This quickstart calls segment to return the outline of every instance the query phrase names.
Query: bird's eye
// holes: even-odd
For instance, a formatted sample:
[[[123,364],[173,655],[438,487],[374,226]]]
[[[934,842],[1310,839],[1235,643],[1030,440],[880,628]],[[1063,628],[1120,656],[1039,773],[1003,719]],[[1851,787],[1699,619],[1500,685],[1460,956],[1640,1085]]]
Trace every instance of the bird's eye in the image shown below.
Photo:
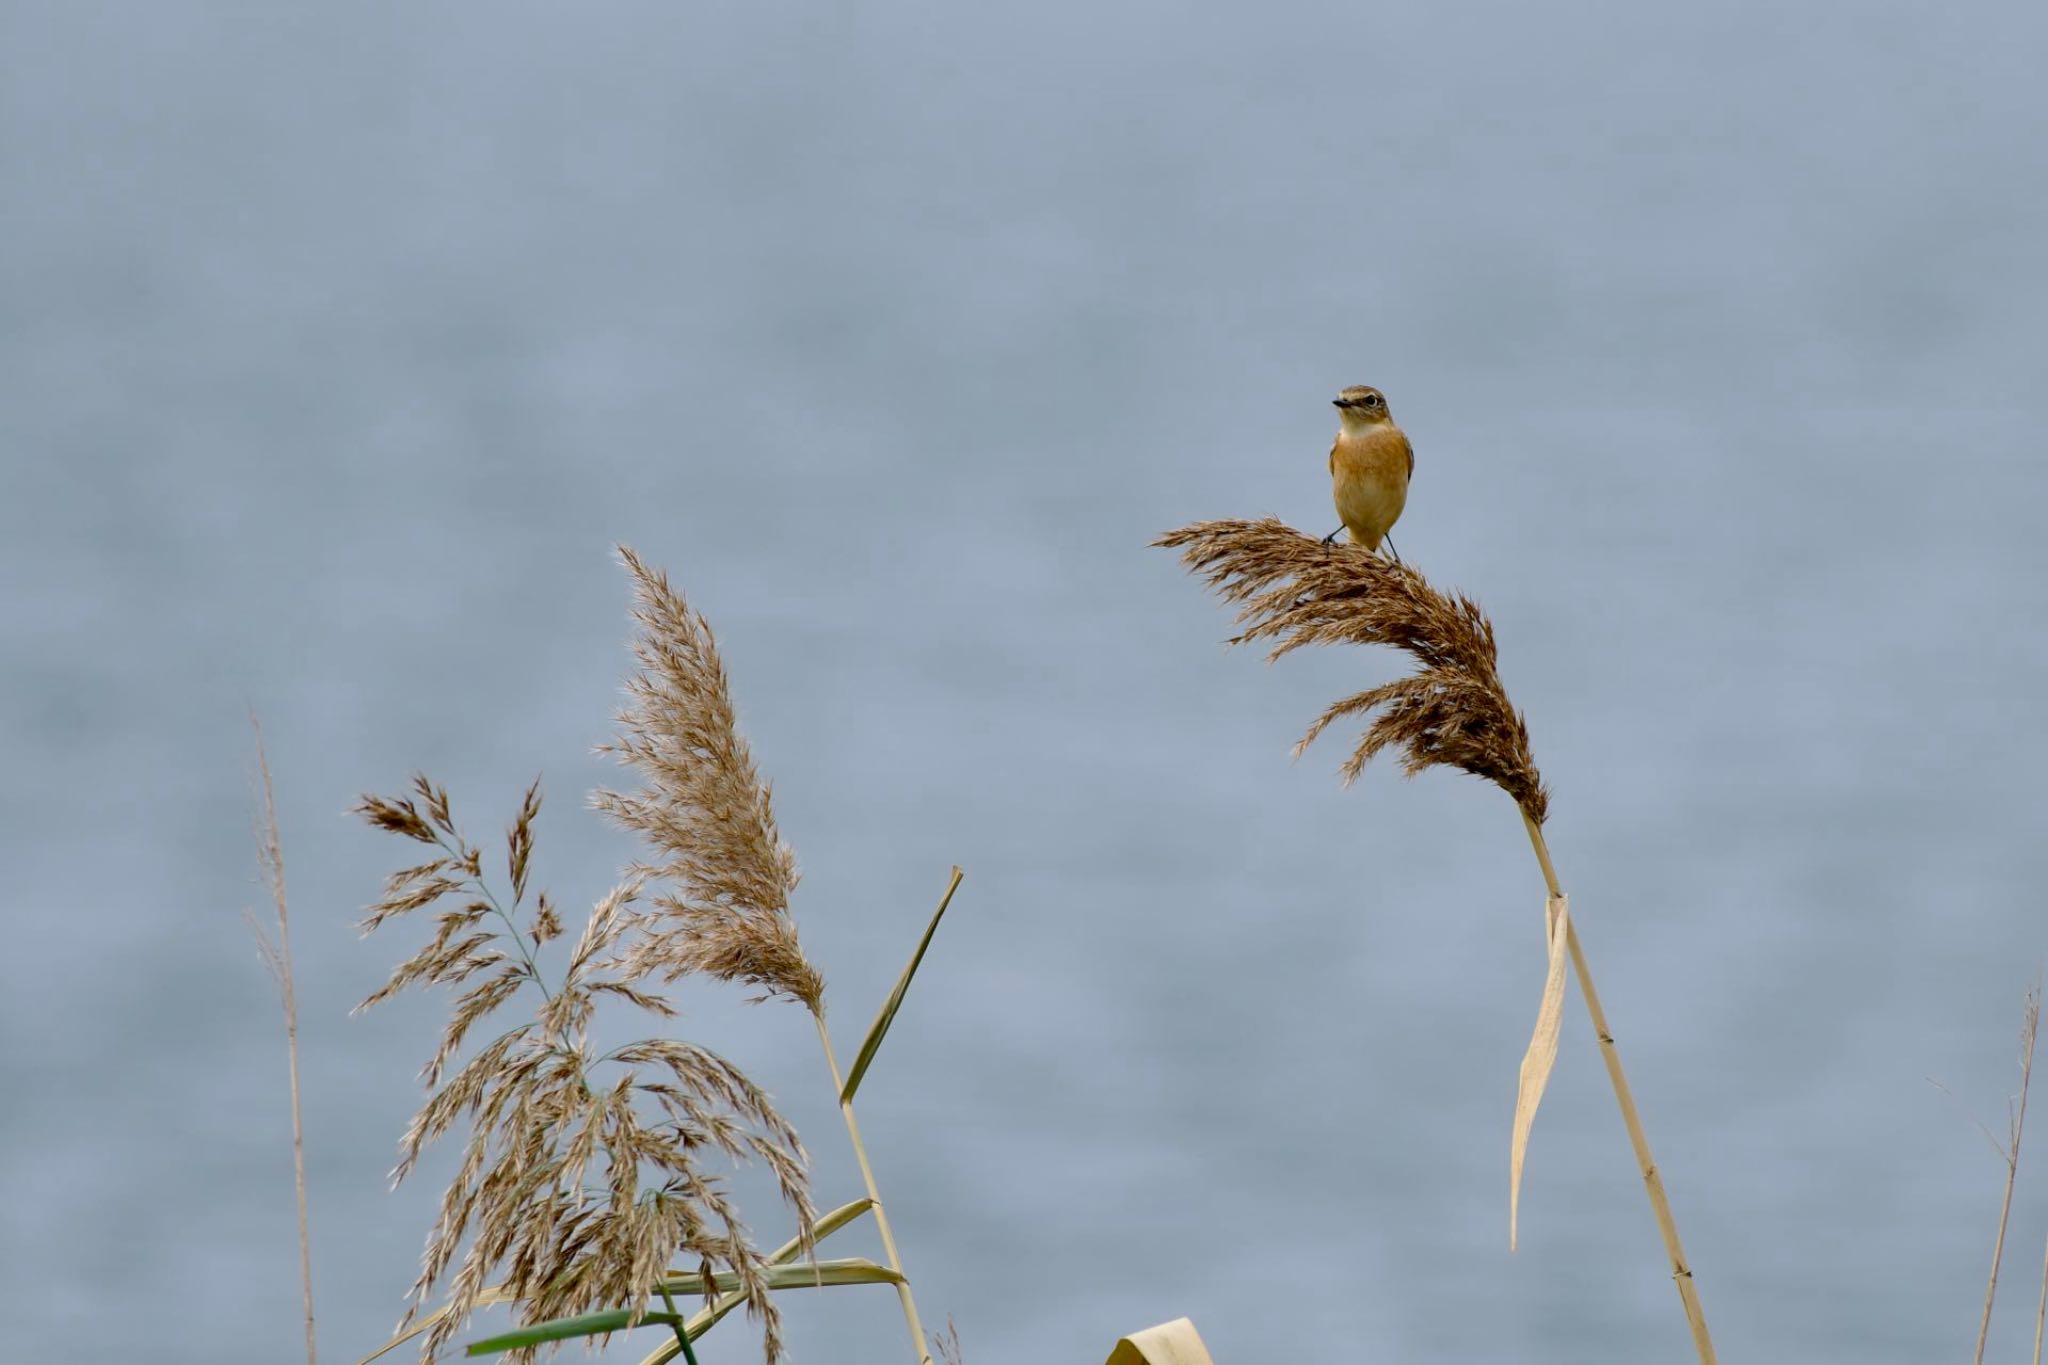
[[[1378,395],[1368,395],[1362,400],[1365,407],[1372,408],[1376,408],[1380,406],[1382,401]]]

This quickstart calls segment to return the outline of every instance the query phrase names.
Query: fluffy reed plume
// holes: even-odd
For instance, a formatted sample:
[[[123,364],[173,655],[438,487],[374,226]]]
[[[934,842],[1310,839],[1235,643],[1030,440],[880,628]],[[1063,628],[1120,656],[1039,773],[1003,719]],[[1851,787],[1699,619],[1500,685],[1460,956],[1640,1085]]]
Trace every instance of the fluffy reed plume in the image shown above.
[[[526,902],[539,785],[530,788],[505,843],[506,902],[486,882],[483,853],[460,835],[445,791],[420,776],[407,797],[365,796],[356,809],[371,824],[432,847],[433,858],[395,873],[363,922],[363,929],[440,904],[433,938],[358,1008],[374,1005],[413,985],[458,988],[452,1016],[422,1075],[430,1093],[402,1141],[396,1181],[411,1172],[424,1147],[467,1119],[470,1133],[431,1234],[405,1321],[409,1324],[446,1278],[450,1310],[434,1317],[421,1357],[429,1360],[448,1342],[498,1275],[527,1323],[622,1305],[642,1313],[673,1257],[693,1263],[709,1296],[717,1270],[729,1271],[762,1328],[767,1361],[780,1357],[780,1319],[765,1275],[767,1261],[751,1242],[720,1181],[702,1168],[707,1152],[764,1164],[804,1228],[813,1222],[801,1144],[762,1090],[727,1060],[687,1042],[652,1037],[597,1054],[587,1034],[598,1003],[609,996],[666,1019],[675,1013],[646,983],[697,968],[704,956],[677,938],[667,915],[641,906],[645,877],[634,872],[596,905],[552,987],[535,955],[565,930],[547,893]],[[517,997],[535,1004],[532,1017],[503,1029],[449,1073],[471,1031]]]
[[[825,1014],[822,979],[801,952],[788,900],[799,879],[793,853],[778,837],[770,786],[761,779],[737,723],[721,658],[708,623],[629,546],[617,551],[635,585],[638,674],[628,680],[616,741],[602,747],[640,775],[645,785],[631,794],[600,790],[593,798],[599,809],[646,841],[658,857],[631,870],[658,890],[653,894],[655,933],[627,958],[635,967],[670,978],[697,971],[799,1001],[812,1013],[866,1190],[919,1365],[930,1365],[924,1332],[852,1106],[852,1093],[881,1033],[873,1033],[850,1082],[841,1076]],[[894,1002],[875,1026],[885,1033]],[[956,868],[946,901],[960,878]]]
[[[658,861],[636,865],[635,874],[660,888],[653,895],[655,929],[625,959],[633,967],[670,981],[694,971],[795,999],[821,1017],[823,981],[800,950],[788,900],[799,879],[793,852],[779,839],[769,787],[758,775],[749,747],[737,727],[724,667],[708,624],[628,547],[618,551],[636,586],[638,637],[633,648],[642,670],[625,684],[629,703],[618,717],[619,737],[602,748],[639,773],[646,785],[634,793],[597,792],[594,803],[617,823],[641,836],[659,855]]]
[[[316,1342],[299,1070],[297,1004],[289,934],[289,921],[284,862],[272,780],[261,725],[251,713],[261,800],[261,816],[257,832],[260,865],[276,911],[277,933],[274,941],[252,915],[248,920],[266,966],[279,987],[287,1037],[290,1102],[292,1117],[294,1178],[308,1365],[317,1365]]]
[[[1531,756],[1527,728],[1498,678],[1493,627],[1476,603],[1461,595],[1445,595],[1407,565],[1344,546],[1326,546],[1274,520],[1201,522],[1160,538],[1155,544],[1182,550],[1184,562],[1238,609],[1238,620],[1245,628],[1232,644],[1272,641],[1270,661],[1307,646],[1327,644],[1386,645],[1407,651],[1420,665],[1412,675],[1339,700],[1315,721],[1295,749],[1298,755],[1338,719],[1374,717],[1341,771],[1349,784],[1372,759],[1391,747],[1402,753],[1404,771],[1412,776],[1441,763],[1497,783],[1538,826],[1547,816],[1547,794]]]
[[[1405,651],[1419,666],[1413,674],[1335,702],[1313,723],[1296,749],[1297,755],[1335,722],[1349,718],[1371,718],[1342,773],[1349,783],[1381,752],[1396,749],[1409,776],[1442,764],[1493,782],[1516,802],[1546,881],[1549,964],[1537,1025],[1523,1062],[1511,1150],[1511,1244],[1526,1137],[1556,1052],[1567,953],[1584,997],[1662,1236],[1699,1358],[1710,1365],[1715,1354],[1675,1223],[1541,829],[1548,814],[1548,795],[1531,755],[1527,728],[1498,677],[1493,626],[1470,598],[1438,591],[1419,571],[1356,546],[1324,544],[1271,519],[1198,522],[1162,537],[1155,544],[1180,551],[1184,562],[1237,610],[1241,630],[1231,643],[1271,642],[1270,659],[1317,644],[1383,645]]]

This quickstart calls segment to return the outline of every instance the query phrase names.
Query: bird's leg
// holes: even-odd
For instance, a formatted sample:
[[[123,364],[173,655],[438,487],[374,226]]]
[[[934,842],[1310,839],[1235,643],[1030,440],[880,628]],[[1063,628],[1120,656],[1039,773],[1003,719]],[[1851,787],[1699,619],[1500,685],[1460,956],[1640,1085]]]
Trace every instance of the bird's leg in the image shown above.
[[[1345,529],[1345,525],[1341,525],[1322,539],[1321,544],[1327,547],[1333,544],[1337,536],[1341,534]]]
[[[1383,537],[1382,542],[1396,564],[1404,564],[1402,560],[1389,537]]]

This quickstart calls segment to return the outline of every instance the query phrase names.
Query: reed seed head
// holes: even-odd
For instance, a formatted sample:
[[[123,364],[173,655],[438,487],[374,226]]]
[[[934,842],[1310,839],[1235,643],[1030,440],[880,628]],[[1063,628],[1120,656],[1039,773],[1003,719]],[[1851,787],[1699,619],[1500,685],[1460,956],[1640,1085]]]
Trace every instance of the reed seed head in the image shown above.
[[[631,972],[671,981],[695,971],[795,999],[821,1016],[824,980],[803,955],[788,904],[799,877],[793,852],[778,836],[770,786],[759,777],[749,746],[739,731],[725,671],[709,624],[629,547],[618,552],[635,585],[638,672],[628,680],[616,739],[601,748],[635,771],[645,785],[630,794],[601,789],[592,799],[599,810],[646,841],[656,856],[633,869],[653,886],[654,930],[638,943],[627,961]]]
[[[505,840],[509,899],[495,894],[484,878],[482,853],[459,834],[446,792],[420,777],[407,798],[364,797],[356,809],[370,824],[434,846],[441,856],[394,874],[364,920],[365,930],[438,904],[432,938],[358,1008],[369,1007],[411,986],[446,986],[458,992],[439,1046],[422,1072],[429,1094],[404,1136],[394,1179],[403,1180],[428,1145],[466,1123],[468,1133],[411,1291],[407,1323],[445,1286],[447,1302],[424,1335],[422,1359],[431,1361],[450,1342],[495,1280],[501,1280],[526,1324],[622,1305],[643,1313],[672,1261],[733,1271],[772,1365],[781,1352],[780,1317],[766,1281],[766,1260],[751,1242],[720,1180],[705,1168],[710,1155],[764,1165],[805,1231],[813,1222],[802,1145],[764,1092],[727,1060],[691,1043],[654,1037],[597,1054],[587,1034],[600,1000],[619,1000],[666,1019],[675,1012],[645,979],[647,966],[667,961],[673,946],[649,949],[648,939],[673,936],[674,927],[641,903],[646,877],[633,872],[595,905],[553,986],[540,972],[534,951],[564,933],[559,913],[545,891],[525,905],[540,790],[530,787]],[[515,999],[532,1001],[534,1012],[460,1060],[472,1031]]]
[[[1547,793],[1533,760],[1526,725],[1498,677],[1493,626],[1475,601],[1436,589],[1419,571],[1359,546],[1321,543],[1273,518],[1196,522],[1159,538],[1154,545],[1179,550],[1186,566],[1237,609],[1241,630],[1230,643],[1270,642],[1269,660],[1313,644],[1386,645],[1407,652],[1418,664],[1415,673],[1335,702],[1314,722],[1294,750],[1298,755],[1336,721],[1353,717],[1371,720],[1341,771],[1348,785],[1382,751],[1396,749],[1408,776],[1442,764],[1494,782],[1539,826],[1547,817]]]

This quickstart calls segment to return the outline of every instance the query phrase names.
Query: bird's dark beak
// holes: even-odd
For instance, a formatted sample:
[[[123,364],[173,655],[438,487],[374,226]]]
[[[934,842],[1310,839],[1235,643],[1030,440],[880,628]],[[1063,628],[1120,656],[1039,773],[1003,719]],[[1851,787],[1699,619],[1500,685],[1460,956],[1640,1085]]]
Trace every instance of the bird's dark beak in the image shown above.
[[[1345,408],[1351,405],[1346,400],[1340,399],[1332,400],[1332,405],[1341,408]]]

